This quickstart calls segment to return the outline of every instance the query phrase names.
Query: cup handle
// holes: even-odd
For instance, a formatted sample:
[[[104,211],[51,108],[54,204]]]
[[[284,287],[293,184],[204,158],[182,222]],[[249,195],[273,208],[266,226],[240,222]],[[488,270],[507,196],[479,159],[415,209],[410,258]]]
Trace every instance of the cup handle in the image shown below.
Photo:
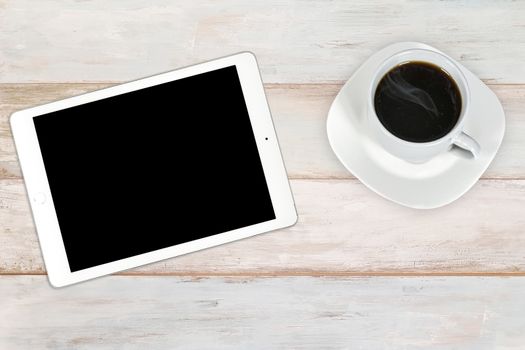
[[[480,145],[471,137],[462,131],[455,139],[453,142],[454,144],[455,145],[465,150],[470,152],[473,156],[476,159],[479,155],[480,149]]]

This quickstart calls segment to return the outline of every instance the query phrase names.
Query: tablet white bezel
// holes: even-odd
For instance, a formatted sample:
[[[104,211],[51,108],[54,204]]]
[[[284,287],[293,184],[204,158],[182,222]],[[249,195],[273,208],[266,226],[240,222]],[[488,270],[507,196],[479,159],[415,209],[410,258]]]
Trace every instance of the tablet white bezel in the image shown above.
[[[35,107],[13,113],[10,120],[14,138],[33,214],[50,283],[55,287],[59,287],[196,251],[241,239],[272,230],[293,225],[297,219],[294,203],[285,170],[255,57],[249,51],[165,73]],[[74,272],[70,271],[68,262],[37,138],[33,117],[63,109],[194,75],[226,67],[232,65],[236,66],[266,179],[276,217],[276,219],[269,221],[154,251]]]

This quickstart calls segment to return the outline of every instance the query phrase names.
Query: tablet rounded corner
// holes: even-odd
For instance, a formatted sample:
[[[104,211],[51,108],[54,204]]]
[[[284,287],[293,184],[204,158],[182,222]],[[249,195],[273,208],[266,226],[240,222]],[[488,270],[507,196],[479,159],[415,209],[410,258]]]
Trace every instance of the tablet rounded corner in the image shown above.
[[[10,125],[12,130],[16,128],[16,127],[22,118],[23,116],[24,115],[20,112],[22,111],[17,111],[13,113],[12,113],[9,118]]]
[[[248,60],[251,61],[257,65],[257,58],[255,54],[251,51],[243,51],[238,54],[243,57],[244,57]]]
[[[294,207],[294,210],[292,215],[291,215],[287,224],[286,227],[290,227],[296,225],[298,221],[298,216],[297,212]]]
[[[63,279],[57,279],[53,274],[49,274],[49,271],[48,274],[48,281],[51,286],[52,287],[56,289],[61,288],[67,285],[66,281]]]

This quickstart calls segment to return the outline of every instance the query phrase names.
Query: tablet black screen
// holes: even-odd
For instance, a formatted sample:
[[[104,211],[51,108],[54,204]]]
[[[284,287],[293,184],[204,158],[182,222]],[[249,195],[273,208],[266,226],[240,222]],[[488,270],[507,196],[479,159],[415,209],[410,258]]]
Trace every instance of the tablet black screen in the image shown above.
[[[235,65],[217,70],[35,117],[34,122],[71,272],[274,219],[275,215],[264,174],[239,79]]]

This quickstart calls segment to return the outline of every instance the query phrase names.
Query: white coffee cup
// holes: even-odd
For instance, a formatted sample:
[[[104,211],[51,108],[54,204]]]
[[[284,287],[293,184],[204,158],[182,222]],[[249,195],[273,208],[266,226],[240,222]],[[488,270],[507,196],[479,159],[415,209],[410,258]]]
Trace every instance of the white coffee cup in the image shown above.
[[[368,91],[368,123],[371,135],[390,153],[400,158],[413,163],[424,163],[440,153],[449,151],[455,145],[471,153],[474,159],[479,155],[480,145],[471,137],[462,131],[467,119],[475,116],[469,115],[470,93],[467,81],[461,70],[451,59],[444,55],[434,51],[423,49],[410,49],[395,54],[384,61],[375,72]],[[414,61],[427,62],[437,66],[446,71],[456,83],[461,95],[462,105],[460,115],[456,124],[450,132],[439,139],[428,142],[411,142],[399,138],[386,129],[380,121],[375,111],[374,100],[376,89],[382,78],[393,68],[401,64]]]

